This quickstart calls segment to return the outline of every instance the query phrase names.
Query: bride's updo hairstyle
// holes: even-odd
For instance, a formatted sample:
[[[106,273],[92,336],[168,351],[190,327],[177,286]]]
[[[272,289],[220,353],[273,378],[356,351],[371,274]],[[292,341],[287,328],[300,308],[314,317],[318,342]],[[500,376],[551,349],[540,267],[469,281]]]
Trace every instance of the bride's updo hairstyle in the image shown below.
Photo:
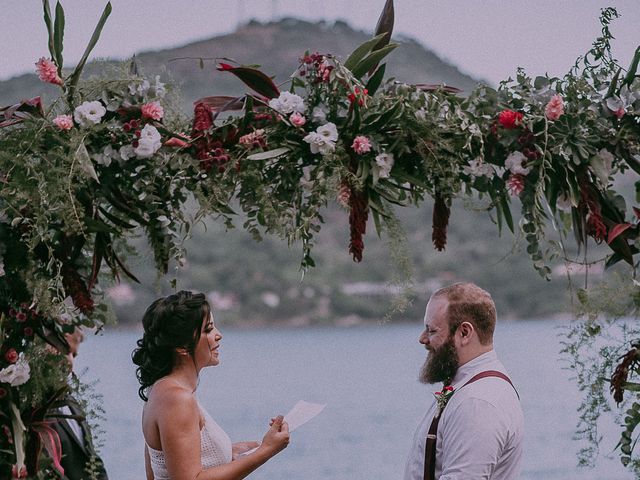
[[[132,355],[133,362],[137,365],[136,375],[140,384],[139,395],[144,401],[148,400],[146,393],[149,387],[159,379],[169,374],[176,367],[178,353],[177,349],[183,348],[192,355],[201,336],[202,325],[210,315],[210,307],[204,294],[181,291],[175,294],[154,301],[147,309],[142,320],[144,332],[142,338],[137,341],[137,346]]]

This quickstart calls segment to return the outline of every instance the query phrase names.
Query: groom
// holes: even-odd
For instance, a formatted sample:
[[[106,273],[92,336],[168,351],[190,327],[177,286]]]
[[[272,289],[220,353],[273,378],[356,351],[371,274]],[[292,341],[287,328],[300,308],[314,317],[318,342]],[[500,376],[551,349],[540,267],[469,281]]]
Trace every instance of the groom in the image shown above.
[[[429,384],[443,382],[444,385],[418,425],[405,469],[404,480],[445,480],[479,479],[508,480],[518,478],[522,453],[524,422],[518,395],[492,347],[496,317],[495,305],[489,293],[471,283],[457,283],[434,292],[427,305],[424,321],[425,328],[419,339],[429,353],[420,373],[420,381]]]

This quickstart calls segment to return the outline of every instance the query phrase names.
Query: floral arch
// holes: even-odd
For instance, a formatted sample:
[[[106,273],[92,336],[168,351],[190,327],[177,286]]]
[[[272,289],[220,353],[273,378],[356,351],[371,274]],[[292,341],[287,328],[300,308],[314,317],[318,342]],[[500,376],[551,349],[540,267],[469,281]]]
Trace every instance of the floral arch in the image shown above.
[[[49,34],[49,57],[37,61],[40,80],[61,86],[61,98],[45,107],[39,97],[0,109],[0,423],[5,435],[0,436],[2,477],[13,469],[37,478],[44,469],[55,469],[55,445],[44,417],[48,408],[69,388],[63,357],[47,348],[47,343],[65,351],[64,333],[79,325],[101,328],[108,319],[101,286],[125,276],[137,280],[126,264],[127,242],[134,230],[143,230],[152,246],[158,271],[166,273],[170,260],[180,260],[183,242],[193,228],[193,219],[185,214],[185,203],[194,198],[199,206],[195,220],[210,215],[232,224],[239,208],[246,219],[243,227],[255,235],[274,234],[302,246],[301,269],[313,268],[314,235],[322,228],[322,208],[333,199],[343,205],[349,216],[348,250],[355,261],[362,261],[368,217],[379,232],[393,225],[393,207],[417,205],[430,196],[434,202],[432,239],[436,250],[444,249],[452,199],[464,195],[483,198],[499,229],[522,230],[534,268],[548,278],[549,264],[559,253],[545,241],[545,231],[552,225],[564,240],[571,231],[579,248],[592,241],[608,244],[607,266],[624,261],[634,277],[637,263],[640,209],[628,208],[613,184],[616,175],[640,174],[640,48],[626,70],[611,57],[609,23],[618,15],[612,7],[601,11],[602,35],[564,78],[530,77],[523,71],[496,89],[483,85],[463,97],[456,88],[438,85],[409,85],[385,80],[384,58],[398,46],[390,42],[393,25],[393,1],[387,0],[373,39],[355,49],[345,61],[330,54],[305,52],[285,91],[259,69],[222,62],[217,69],[239,77],[252,91],[239,98],[214,96],[196,101],[192,120],[175,113],[169,85],[142,77],[133,61],[119,76],[83,81],[80,74],[112,9],[108,3],[81,60],[72,72],[63,71],[64,10],[58,2],[52,14],[48,0],[43,0],[44,18]],[[640,369],[640,353],[634,345],[616,371],[608,370],[616,401],[623,401],[623,392],[639,390],[627,377]],[[633,430],[640,421],[640,407],[636,402],[627,416],[620,447],[622,462],[639,465],[632,453]],[[589,317],[579,334],[597,336],[596,317]],[[635,286],[626,310],[634,313],[640,298]],[[515,226],[511,211],[519,199],[523,220]],[[590,305],[585,291],[580,291],[583,306]]]

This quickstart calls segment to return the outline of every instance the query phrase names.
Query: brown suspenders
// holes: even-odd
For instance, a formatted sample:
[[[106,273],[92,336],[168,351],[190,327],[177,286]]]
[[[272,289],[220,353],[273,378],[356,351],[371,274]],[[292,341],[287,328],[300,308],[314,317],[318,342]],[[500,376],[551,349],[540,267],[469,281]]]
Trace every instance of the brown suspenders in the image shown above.
[[[436,446],[438,426],[443,409],[437,411],[432,421],[427,435],[425,451],[424,472],[424,480],[435,480],[435,468]],[[461,388],[481,379],[489,377],[495,377],[503,379],[510,384],[516,390],[508,376],[501,372],[493,370],[487,370],[479,373],[466,382]],[[519,396],[517,390],[515,394]]]

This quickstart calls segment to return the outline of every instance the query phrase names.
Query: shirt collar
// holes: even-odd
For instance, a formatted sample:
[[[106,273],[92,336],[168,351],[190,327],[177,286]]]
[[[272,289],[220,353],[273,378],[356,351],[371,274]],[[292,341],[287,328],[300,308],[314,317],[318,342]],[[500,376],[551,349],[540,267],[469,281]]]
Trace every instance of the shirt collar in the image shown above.
[[[490,351],[482,354],[459,367],[452,382],[452,386],[457,387],[462,385],[469,379],[476,374],[485,370],[495,369],[498,359],[495,350],[490,350]]]

